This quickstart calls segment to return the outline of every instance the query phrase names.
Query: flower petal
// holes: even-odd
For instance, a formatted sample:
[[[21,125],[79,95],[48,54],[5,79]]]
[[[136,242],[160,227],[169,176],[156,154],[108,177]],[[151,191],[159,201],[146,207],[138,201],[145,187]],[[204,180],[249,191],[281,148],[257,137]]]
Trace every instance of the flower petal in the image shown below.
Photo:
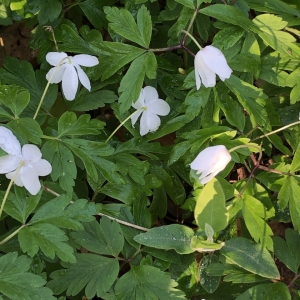
[[[46,58],[47,62],[51,65],[53,66],[57,66],[61,61],[64,58],[68,56],[66,53],[62,52],[49,52],[48,54],[47,52]]]
[[[81,67],[77,64],[74,64],[75,67],[77,71],[79,79],[81,83],[84,87],[90,91],[91,90],[91,86],[90,81],[88,77]]]
[[[143,88],[143,92],[146,106],[148,106],[150,102],[154,100],[159,98],[157,90],[153,87],[149,86],[147,86]]]
[[[73,62],[82,66],[88,67],[92,67],[97,65],[98,64],[99,64],[98,58],[94,56],[83,54],[78,54],[80,55],[75,55],[72,59]]]
[[[161,123],[160,119],[157,115],[152,113],[148,111],[144,111],[144,112],[142,115],[140,123],[140,132],[141,136],[142,136],[148,133],[149,131],[152,132],[156,131],[159,127]]]
[[[3,126],[0,126],[0,146],[3,150],[9,154],[16,155],[21,155],[21,146],[19,142],[10,129],[7,128]]]
[[[168,115],[170,111],[170,107],[168,103],[165,101],[161,99],[155,99],[149,103],[147,107],[148,107],[148,111],[152,113],[157,115],[164,116]]]
[[[21,162],[21,157],[13,155],[6,155],[1,157],[0,158],[0,174],[5,174],[9,172],[11,172],[17,169],[19,166]]]
[[[73,65],[69,64],[66,64],[66,68],[62,79],[62,87],[63,93],[66,99],[70,101],[75,99],[76,94],[78,87],[78,76],[76,71]]]
[[[24,186],[22,182],[20,173],[22,169],[18,172],[18,173],[14,178],[14,183],[18,186],[22,187]],[[6,175],[7,179],[12,179],[14,175],[16,172],[17,171],[12,171],[14,172],[11,172],[7,174]]]
[[[201,78],[202,82],[205,87],[212,87],[216,85],[216,74],[207,66],[205,61],[203,59],[201,54],[203,50],[200,50],[196,55],[194,62],[195,67],[195,71]],[[197,77],[196,75],[196,79],[197,81]]]
[[[40,150],[36,145],[30,144],[25,144],[22,148],[22,152],[23,156],[26,161],[35,162],[36,162],[40,160],[42,156],[42,154]]]
[[[222,80],[229,78],[232,72],[231,68],[228,65],[225,57],[221,51],[215,47],[213,46],[207,46],[201,50],[201,55],[206,64],[208,68],[218,75],[219,75]]]
[[[143,88],[142,90],[137,101],[133,103],[132,102],[132,107],[136,108],[134,109],[139,109],[145,107],[145,101],[143,92]]]
[[[40,159],[39,161],[32,163],[33,166],[36,170],[39,176],[45,176],[49,175],[52,171],[52,167],[50,163],[46,160],[44,159]]]
[[[30,194],[35,195],[38,193],[41,187],[41,185],[39,179],[38,174],[35,168],[29,166],[25,166],[21,169],[20,176],[21,174],[21,179],[24,186],[29,192]]]
[[[195,72],[196,86],[197,90],[199,90],[201,86],[201,79],[199,73],[196,68],[196,65],[195,67]]]
[[[141,114],[142,112],[143,114],[143,110],[139,109],[141,110],[137,110],[136,113],[131,116],[131,120],[132,126],[133,128],[137,120]]]
[[[63,76],[66,66],[66,64],[63,64],[63,65],[56,67],[51,68],[46,75],[46,79],[52,83],[58,83],[62,80]],[[52,79],[51,77],[53,75]],[[51,81],[50,80],[51,78]]]

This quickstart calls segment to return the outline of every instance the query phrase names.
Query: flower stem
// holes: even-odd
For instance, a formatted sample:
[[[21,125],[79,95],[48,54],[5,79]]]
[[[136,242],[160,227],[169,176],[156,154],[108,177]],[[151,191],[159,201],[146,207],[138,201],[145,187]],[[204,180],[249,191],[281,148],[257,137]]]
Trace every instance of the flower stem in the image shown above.
[[[190,22],[185,35],[183,39],[181,44],[184,45],[185,45],[186,40],[189,32],[190,32],[192,26],[197,15],[199,10],[200,9],[196,8]]]
[[[178,35],[183,32],[193,40],[194,42],[199,48],[201,51],[202,48],[198,42],[188,31],[184,30],[180,30],[178,34]]]
[[[123,121],[122,122],[112,133],[107,139],[105,142],[106,144],[113,136],[126,122],[135,114],[141,110],[142,109],[139,109],[134,112],[128,117]]]
[[[10,181],[1,204],[0,211],[0,219],[7,199],[9,193],[15,178],[20,170],[23,166],[23,163],[21,163],[19,167],[18,167]]]
[[[286,129],[295,125],[300,124],[300,121],[296,121],[296,122],[289,124],[278,129],[270,132],[266,134],[262,135],[251,140],[252,141],[263,138],[264,137],[266,137],[281,131]]]
[[[23,225],[15,231],[0,242],[0,246],[7,242],[8,241],[12,238],[17,234],[18,234],[19,231],[27,225]]]
[[[64,58],[63,58],[55,68],[51,75],[45,88],[40,101],[34,116],[33,119],[36,119],[37,116],[43,102],[48,89],[51,83],[51,81],[53,78],[58,69],[58,67],[62,64],[65,59],[69,59],[70,58],[66,57]]]

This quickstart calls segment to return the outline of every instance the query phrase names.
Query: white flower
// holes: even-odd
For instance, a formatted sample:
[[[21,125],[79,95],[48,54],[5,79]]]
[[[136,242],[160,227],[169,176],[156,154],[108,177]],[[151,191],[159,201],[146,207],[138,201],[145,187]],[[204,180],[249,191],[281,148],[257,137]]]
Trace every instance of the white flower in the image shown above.
[[[208,182],[224,169],[231,160],[231,156],[229,152],[224,145],[219,145],[217,146],[212,146],[207,148],[200,152],[194,160],[190,165],[191,169],[196,170],[198,174],[202,173],[199,179],[202,184],[206,184]]]
[[[167,102],[159,98],[158,93],[156,89],[150,86],[145,86],[141,91],[140,95],[138,99],[135,103],[132,103],[132,107],[134,107],[138,111],[132,115],[131,119],[133,128],[140,115],[142,114],[140,122],[140,132],[141,136],[145,135],[149,132],[153,132],[157,130],[161,123],[160,119],[158,115],[162,116],[166,116],[170,111],[170,107]]]
[[[46,55],[46,59],[49,64],[53,66],[46,75],[46,79],[49,81],[54,71],[55,73],[51,79],[51,83],[58,83],[62,80],[62,90],[64,95],[67,100],[74,100],[78,87],[78,78],[83,86],[90,91],[91,89],[90,81],[89,79],[80,66],[91,67],[95,66],[99,63],[97,57],[85,54],[81,54],[73,56],[69,56],[63,52],[50,52]],[[58,65],[65,57],[65,59],[59,67]]]
[[[201,80],[205,87],[214,87],[216,84],[216,73],[222,81],[229,78],[232,72],[232,71],[228,65],[226,59],[221,51],[213,46],[207,46],[202,49],[196,54],[194,62],[195,69],[196,85],[198,91],[201,85]]]
[[[39,176],[45,176],[51,173],[52,167],[48,161],[44,159],[41,159],[42,155],[41,152],[37,146],[29,144],[24,145],[21,150],[21,146],[19,142],[10,130],[4,127],[0,127],[0,147],[9,154],[1,157],[0,158],[0,174],[6,174],[7,179],[12,179],[12,178],[18,169],[18,172],[14,179],[15,184],[22,187],[23,185],[32,195],[36,195],[39,191],[41,186],[39,179]]]

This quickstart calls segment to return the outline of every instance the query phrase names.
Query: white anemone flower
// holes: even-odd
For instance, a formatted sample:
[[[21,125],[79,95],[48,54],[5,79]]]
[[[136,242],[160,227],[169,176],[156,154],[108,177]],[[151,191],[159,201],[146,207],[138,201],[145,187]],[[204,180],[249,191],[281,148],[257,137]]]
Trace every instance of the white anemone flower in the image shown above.
[[[196,84],[197,90],[199,90],[202,82],[205,87],[214,87],[216,84],[216,73],[222,81],[229,78],[232,72],[231,68],[228,65],[225,57],[220,50],[213,46],[206,46],[197,53],[194,60],[195,72]]]
[[[132,126],[134,127],[135,123],[141,114],[140,127],[140,132],[141,136],[145,135],[149,132],[153,132],[157,130],[161,123],[159,116],[165,116],[169,114],[170,108],[169,104],[165,101],[159,98],[158,93],[156,89],[150,86],[145,86],[141,91],[140,95],[138,99],[135,103],[131,103],[133,108],[137,109],[136,113],[131,116]]]
[[[86,74],[80,66],[89,67],[96,66],[99,62],[97,57],[85,54],[81,54],[73,56],[69,56],[63,52],[50,52],[46,55],[46,59],[49,64],[53,66],[46,75],[46,79],[49,81],[54,71],[55,72],[51,80],[51,83],[58,83],[62,80],[62,90],[65,97],[68,101],[74,100],[78,87],[78,78],[83,86],[90,91],[91,87],[90,81]]]
[[[202,175],[198,178],[202,184],[206,184],[212,179],[220,172],[224,169],[231,160],[231,156],[229,151],[227,150],[225,146],[221,145],[213,146],[207,148],[200,152],[194,160],[190,165],[191,169],[196,170],[196,173]]]
[[[7,155],[0,157],[0,174],[6,174],[7,179],[12,179],[16,172],[18,172],[14,178],[14,183],[19,186],[23,186],[28,190],[30,194],[35,195],[39,192],[41,185],[39,180],[39,176],[45,176],[50,174],[52,170],[51,164],[46,160],[41,158],[42,156],[40,149],[36,145],[28,144],[24,145],[22,148],[19,142],[10,130],[4,127],[0,127],[0,146],[4,151],[8,153]]]

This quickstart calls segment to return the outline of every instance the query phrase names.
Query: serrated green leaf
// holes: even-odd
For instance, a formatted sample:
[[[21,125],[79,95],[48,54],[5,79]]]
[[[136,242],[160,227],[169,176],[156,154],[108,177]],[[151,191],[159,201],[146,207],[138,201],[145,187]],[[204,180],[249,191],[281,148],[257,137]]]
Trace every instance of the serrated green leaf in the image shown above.
[[[221,50],[222,49],[226,50],[234,46],[243,36],[245,32],[246,31],[242,28],[237,26],[228,26],[218,32],[215,36],[212,45],[216,47]]]
[[[253,242],[245,238],[240,237],[232,239],[226,242],[225,246],[220,251],[222,255],[229,259],[232,264],[237,265],[242,268],[250,272],[267,278],[276,279],[280,278],[279,272],[272,257],[269,252],[260,245]]]
[[[71,135],[85,135],[90,134],[94,135],[99,134],[99,130],[103,129],[104,125],[104,122],[102,122],[96,119],[91,120],[91,116],[86,114],[82,115],[77,119],[76,113],[72,112],[65,112],[60,118],[58,122],[58,137],[61,138],[62,136]]]
[[[115,292],[117,296],[117,300],[129,300],[136,299],[151,300],[155,300],[162,299],[167,300],[186,299],[184,293],[176,288],[177,284],[175,280],[171,279],[170,276],[156,268],[151,266],[131,266],[131,270],[121,277],[117,282],[115,286]]]
[[[173,249],[180,254],[185,254],[192,253],[194,250],[190,247],[190,243],[194,233],[192,229],[188,227],[176,224],[171,224],[173,225],[161,226],[156,228],[150,229],[147,233],[142,233],[134,237],[134,240],[144,245],[155,248],[168,250]]]
[[[82,10],[88,19],[91,23],[96,29],[101,30],[103,25],[104,22],[105,24],[105,15],[102,10],[102,3],[96,0],[89,0],[79,3],[79,6]]]
[[[25,300],[41,300],[39,299],[55,300],[56,298],[52,296],[53,292],[48,288],[44,286],[46,282],[43,278],[28,271],[30,270],[32,260],[24,255],[17,257],[17,252],[12,252],[7,254],[0,257],[0,293],[12,300],[24,299]]]
[[[247,31],[259,32],[259,28],[254,24],[247,18],[245,16],[241,11],[233,6],[229,5],[219,4],[214,4],[216,5],[211,5],[199,10],[199,13],[201,13],[217,19],[224,22],[242,27],[244,29]]]
[[[73,232],[71,235],[76,242],[77,243],[88,250],[94,253],[108,255],[112,255],[117,257],[123,248],[124,244],[124,240],[122,231],[120,225],[114,221],[110,221],[107,217],[102,217],[99,223],[95,221],[87,223],[83,223],[84,231]]]
[[[222,187],[216,178],[213,178],[201,191],[201,193],[197,193],[196,200],[197,201],[195,209],[195,219],[200,230],[204,231],[206,222],[213,228],[215,232],[219,232],[227,226],[228,220],[228,212],[225,206],[225,197],[223,192]]]
[[[300,170],[300,144],[298,144],[298,146],[294,155],[293,160],[291,166],[291,168],[290,172],[293,173]]]
[[[12,23],[12,21],[9,16],[8,13],[7,7],[2,3],[0,5],[0,24],[3,25],[11,25]]]
[[[51,22],[55,21],[59,16],[62,10],[62,5],[60,1],[58,0],[47,0],[41,2],[42,5],[40,10],[38,14],[38,19],[40,24],[43,25],[50,21]]]
[[[119,270],[119,265],[118,260],[97,255],[81,253],[82,254],[75,254],[76,260],[76,264],[69,264],[67,269],[54,271],[50,276],[52,279],[47,285],[53,290],[55,294],[60,294],[66,290],[66,294],[69,296],[76,296],[85,286],[85,294],[90,300],[96,295],[100,297],[109,290],[111,286],[117,278]]]
[[[280,282],[279,282],[274,283],[262,284],[252,287],[242,294],[237,297],[236,300],[275,300],[273,299],[280,300],[291,300],[291,295],[288,288],[285,284]]]
[[[132,15],[128,10],[124,9],[120,9],[120,10],[116,7],[105,7],[104,11],[109,22],[109,26],[118,34],[138,44],[143,47],[148,48],[150,42],[152,30],[152,26],[151,17],[146,7],[143,5],[139,10],[137,16],[137,24]]]
[[[9,215],[20,222],[20,223],[25,224],[28,217],[36,207],[40,200],[42,193],[42,188],[40,191],[37,195],[28,195],[25,190],[24,188],[15,185],[14,188],[14,194],[10,193],[8,197],[8,199],[4,207],[4,211]]]
[[[269,226],[263,219],[266,219],[267,217],[266,209],[260,201],[249,195],[243,195],[242,211],[245,223],[249,232],[256,242],[260,242],[264,248],[266,248],[271,251],[273,251],[273,242],[270,236],[274,234]]]
[[[121,94],[119,98],[120,108],[120,112],[123,113],[128,110],[131,106],[138,98],[140,94],[143,84],[144,78],[146,73],[144,64],[145,62],[146,54],[142,54],[142,55],[135,59],[132,63],[125,75],[121,81],[120,86],[118,92]]]
[[[145,68],[146,76],[150,79],[155,79],[156,77],[156,72],[158,65],[157,66],[157,61],[156,57],[153,52],[147,52],[145,58],[144,65],[145,63]]]
[[[48,257],[53,258],[57,255],[62,261],[71,262],[75,262],[76,259],[73,253],[73,248],[69,244],[65,243],[68,239],[64,231],[53,225],[45,223],[41,223],[22,228],[18,235],[20,246],[23,252],[25,252],[32,257],[36,255],[39,249]]]

